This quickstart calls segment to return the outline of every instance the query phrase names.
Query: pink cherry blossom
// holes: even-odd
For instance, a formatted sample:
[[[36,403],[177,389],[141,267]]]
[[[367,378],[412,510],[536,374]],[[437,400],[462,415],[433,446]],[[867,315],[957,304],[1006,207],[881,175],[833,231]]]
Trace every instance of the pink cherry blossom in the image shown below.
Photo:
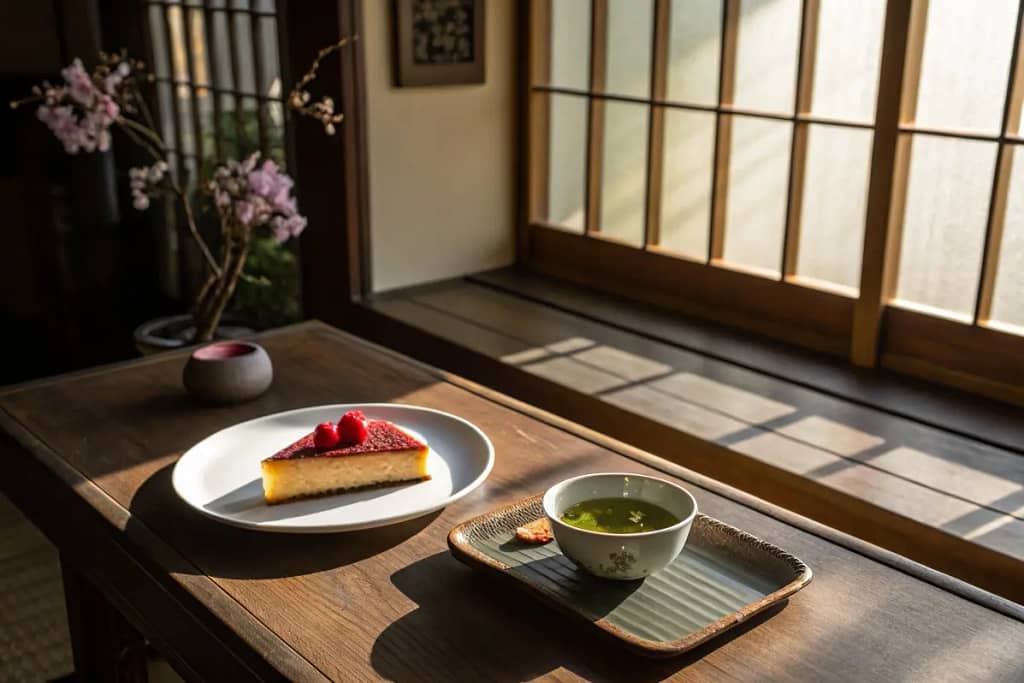
[[[251,224],[256,215],[256,208],[252,202],[246,201],[240,201],[235,204],[235,210],[236,216],[241,223],[246,224]]]
[[[97,93],[90,75],[86,72],[80,59],[76,58],[72,64],[62,70],[62,75],[69,88],[69,94],[74,100],[84,107],[91,107],[95,99]]]
[[[102,92],[96,85],[92,76],[87,72],[80,59],[75,59],[73,63],[62,70],[63,86],[47,86],[43,96],[44,102],[37,111],[38,118],[50,128],[69,154],[76,154],[81,151],[87,152],[108,150],[111,143],[109,128],[116,122],[120,114],[120,107],[115,99],[116,89],[132,69],[123,61],[105,78]]]
[[[160,191],[169,168],[168,164],[164,160],[160,160],[148,167],[134,167],[129,169],[129,178],[134,208],[141,211],[149,207],[151,198],[157,195]]]
[[[298,236],[306,226],[306,219],[298,213],[295,198],[291,195],[295,183],[273,160],[264,159],[260,163],[260,153],[254,153],[241,162],[231,161],[215,169],[209,188],[219,209],[247,228],[268,228],[272,236],[279,242]]]

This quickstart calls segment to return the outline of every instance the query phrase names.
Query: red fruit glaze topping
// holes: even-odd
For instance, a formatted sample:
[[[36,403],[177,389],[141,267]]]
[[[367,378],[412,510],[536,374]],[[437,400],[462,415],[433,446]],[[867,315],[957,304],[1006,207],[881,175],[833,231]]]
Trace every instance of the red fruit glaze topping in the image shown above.
[[[341,417],[338,424],[338,432],[341,442],[348,444],[361,444],[366,440],[369,434],[367,420],[362,411],[350,411]]]
[[[322,449],[335,447],[340,441],[338,426],[331,422],[325,422],[317,425],[314,435],[314,445],[318,448]]]

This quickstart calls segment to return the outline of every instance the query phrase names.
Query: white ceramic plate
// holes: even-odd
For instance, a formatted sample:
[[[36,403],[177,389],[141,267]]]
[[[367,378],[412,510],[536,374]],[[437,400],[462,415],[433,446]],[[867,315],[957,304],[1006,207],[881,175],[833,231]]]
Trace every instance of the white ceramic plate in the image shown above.
[[[197,443],[180,458],[173,471],[173,485],[180,498],[203,514],[223,522],[242,527],[275,532],[302,533],[346,531],[388,525],[432,513],[468,494],[485,480],[494,465],[494,448],[484,433],[474,425],[454,415],[422,407],[392,404],[338,404],[306,408],[265,416],[226,428]],[[260,461],[309,432],[320,422],[337,421],[345,412],[362,409],[368,418],[389,420],[426,441],[430,447],[428,466],[432,480],[290,502],[271,506],[264,503]]]

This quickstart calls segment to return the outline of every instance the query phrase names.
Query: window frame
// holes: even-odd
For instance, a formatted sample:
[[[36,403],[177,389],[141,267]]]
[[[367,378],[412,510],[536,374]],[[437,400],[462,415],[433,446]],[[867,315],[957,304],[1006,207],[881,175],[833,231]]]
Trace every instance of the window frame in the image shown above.
[[[591,0],[590,83],[586,90],[549,86],[551,0],[530,0],[525,11],[523,101],[523,135],[526,142],[523,203],[517,237],[518,263],[538,272],[689,315],[696,315],[812,349],[848,358],[856,366],[889,368],[1024,405],[1024,337],[991,326],[990,315],[1006,210],[1011,158],[1024,137],[1009,134],[1020,120],[1024,90],[1024,70],[1020,59],[1024,2],[1019,2],[1000,131],[997,135],[915,126],[917,91],[920,78],[929,0],[886,0],[874,122],[815,117],[810,111],[820,0],[802,0],[793,114],[782,115],[733,106],[740,0],[723,0],[718,106],[698,106],[665,101],[670,0],[653,0],[651,88],[647,99],[602,93],[609,0]],[[920,134],[992,142],[997,148],[974,315],[969,324],[928,314],[923,307],[894,299],[912,142]],[[859,291],[796,275],[808,130],[812,124],[873,130]],[[774,277],[722,260],[731,122],[736,115],[787,121],[792,125],[786,218],[779,274]],[[713,112],[716,119],[708,254],[702,261],[657,246],[665,111],[672,107]],[[638,248],[599,232],[602,123],[606,101],[627,101],[649,106],[643,245]],[[552,94],[587,98],[584,227],[582,235],[547,222],[548,104]]]

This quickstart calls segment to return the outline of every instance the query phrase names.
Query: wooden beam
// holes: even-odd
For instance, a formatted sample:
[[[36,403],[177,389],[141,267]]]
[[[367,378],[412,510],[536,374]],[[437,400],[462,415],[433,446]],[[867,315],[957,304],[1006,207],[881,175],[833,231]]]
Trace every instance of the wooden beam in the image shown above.
[[[348,36],[354,38],[347,47],[339,52],[341,91],[340,106],[345,115],[340,132],[342,140],[345,207],[344,237],[346,244],[347,261],[345,266],[348,286],[348,296],[346,303],[360,299],[371,292],[372,286],[370,253],[371,247],[369,224],[369,181],[367,137],[365,42],[360,39],[364,34],[363,0],[347,0],[339,5],[338,37]]]
[[[236,131],[236,141],[239,157],[247,152],[249,140],[246,141],[243,111],[243,100],[240,95],[241,87],[241,64],[245,57],[241,53],[240,43],[236,33],[237,24],[235,20],[235,12],[225,9],[224,16],[228,40],[228,47],[231,82],[231,86],[234,92],[234,115]]]
[[[644,251],[600,235],[586,237],[553,227],[534,225],[532,229],[530,267],[535,271],[606,293],[687,315],[694,315],[841,357],[848,347],[854,301],[841,295],[759,276],[732,268],[710,268],[705,264],[672,257],[659,249]]]
[[[1002,244],[1014,152],[1013,147],[1007,144],[1000,144],[997,149],[995,172],[990,199],[977,295],[972,324],[984,324],[990,319]],[[1020,62],[1022,27],[1024,23],[1024,3],[1018,3],[1018,12],[1000,132],[1004,136],[1020,124],[1021,101],[1024,96],[1022,68]]]
[[[657,244],[660,238],[662,180],[663,176],[665,108],[651,104],[649,108],[649,114],[646,187],[647,193],[644,227],[644,249],[653,244]],[[671,5],[670,0],[655,0],[654,13],[651,70],[651,97],[653,101],[664,100],[666,96],[669,46],[669,34]]]
[[[601,189],[603,161],[604,115],[605,103],[603,99],[591,97],[588,103],[585,211],[585,233],[597,232],[600,228]],[[604,91],[606,78],[607,40],[608,0],[592,0],[590,66],[590,92],[599,93]]]
[[[806,112],[793,114],[787,114],[725,104],[713,105],[672,101],[611,93],[591,93],[587,90],[561,86],[534,84],[531,89],[536,92],[564,94],[585,97],[589,96],[604,100],[644,105],[653,104],[663,108],[712,113],[723,113],[738,116],[768,119],[777,121],[810,123],[865,130],[873,130],[874,126],[871,121],[848,119],[814,115]],[[933,134],[948,134],[954,136],[976,136],[977,139],[995,141],[1002,139],[1000,136],[968,131],[937,131]],[[1010,135],[1004,138],[1010,142],[1024,143],[1024,138]],[[932,129],[915,129],[920,132],[931,132]]]
[[[335,43],[343,36],[359,36],[338,52],[337,58],[326,59],[320,66],[319,77],[327,91],[340,91],[340,109],[346,116],[334,136],[325,136],[321,124],[307,117],[291,117],[289,128],[293,137],[294,161],[299,201],[311,226],[301,237],[302,280],[304,314],[341,326],[345,324],[352,301],[360,299],[370,288],[368,209],[367,191],[368,187],[362,12],[362,0],[304,0],[287,3],[282,19],[290,36],[302,36],[302,40],[290,40],[283,46],[288,70],[282,74],[285,93],[301,77],[321,46]]]
[[[1020,406],[1024,406],[1024,365],[1020,361],[1024,340],[1021,336],[985,326],[974,326],[936,316],[901,304],[890,308],[888,313],[886,343],[880,362],[882,366],[901,372],[918,376],[933,382],[939,382]]]
[[[732,117],[719,110],[716,121],[710,225],[707,262],[709,264],[722,258],[724,250],[726,210],[729,185],[729,160],[732,137]],[[734,102],[735,82],[740,10],[740,0],[725,0],[723,7],[720,56],[719,93],[718,100],[719,107],[731,106]]]
[[[855,307],[850,353],[851,362],[861,366],[872,367],[877,363],[883,314],[894,284],[902,209],[909,158],[909,136],[904,142],[903,154],[897,153],[901,143],[900,124],[904,112],[913,117],[924,37],[926,0],[916,0],[912,5],[904,0],[889,0],[885,18],[869,185],[868,190],[859,297]],[[898,213],[892,211],[898,205]]]
[[[262,18],[251,14],[248,17],[251,30],[250,45],[253,57],[255,86],[254,91],[258,94],[265,94],[265,89],[269,80],[263,52],[264,47],[263,36]],[[262,154],[268,157],[270,152],[270,140],[269,136],[270,122],[267,109],[267,103],[257,99],[257,119],[259,143]]]
[[[998,149],[983,248],[979,282],[972,324],[983,325],[990,321],[998,271],[1005,224],[1012,167],[1015,148],[1010,145],[1000,145]]]
[[[532,0],[525,8],[527,30],[520,32],[520,49],[525,57],[525,64],[521,64],[522,82],[519,94],[525,127],[522,138],[526,140],[525,157],[522,161],[527,177],[519,179],[526,191],[525,213],[517,224],[517,263],[526,263],[529,251],[529,226],[530,222],[550,219],[548,188],[549,182],[550,108],[551,94],[532,91],[534,84],[550,83],[551,0]]]
[[[899,96],[900,120],[901,124],[913,124],[916,119],[919,89],[927,24],[927,17],[930,0],[888,0],[886,26],[888,28],[888,18],[895,5],[903,5],[898,9],[910,11],[909,24],[902,39],[904,56],[904,76]],[[885,34],[883,40],[883,62],[886,54]],[[881,100],[882,94],[880,83],[878,98]]]
[[[192,18],[200,16],[198,8],[190,8],[183,6],[180,11],[184,45],[186,68],[189,82],[187,87],[189,94],[194,141],[192,150],[196,156],[196,170],[197,176],[201,172],[204,155],[202,145],[202,127],[200,117],[196,83],[195,47],[193,43],[192,24]],[[199,184],[199,178],[195,177],[193,181]],[[209,88],[206,93],[210,93]]]
[[[900,133],[912,133],[918,136],[924,135],[936,137],[996,143],[1005,140],[1001,135],[961,129],[940,128],[925,126],[919,126],[914,123],[902,123],[899,128]]]
[[[203,18],[205,47],[209,71],[208,76],[210,86],[209,95],[212,104],[214,140],[214,151],[216,159],[221,160],[226,159],[223,137],[221,97],[218,87],[222,81],[221,75],[222,63],[212,51],[215,44],[213,25],[213,13],[209,0],[203,0]]]
[[[789,179],[789,190],[780,274],[780,280],[795,274],[799,245],[809,132],[809,124],[797,121],[793,128],[791,141]],[[797,65],[797,82],[794,106],[794,116],[810,112],[812,100],[820,8],[820,0],[803,0],[800,34],[801,39]]]
[[[165,141],[169,133],[173,132],[174,138],[173,143],[168,142],[168,146],[178,153],[179,164],[181,164],[181,156],[183,149],[180,109],[176,85],[170,83],[168,87],[172,112],[168,112],[172,119],[172,126],[170,131],[162,131]],[[175,71],[173,43],[172,37],[170,13],[173,9],[180,13],[180,8],[163,7],[161,13],[161,25],[163,30],[165,51],[165,57],[170,78],[177,80]],[[157,62],[153,61],[153,68],[155,73]]]

